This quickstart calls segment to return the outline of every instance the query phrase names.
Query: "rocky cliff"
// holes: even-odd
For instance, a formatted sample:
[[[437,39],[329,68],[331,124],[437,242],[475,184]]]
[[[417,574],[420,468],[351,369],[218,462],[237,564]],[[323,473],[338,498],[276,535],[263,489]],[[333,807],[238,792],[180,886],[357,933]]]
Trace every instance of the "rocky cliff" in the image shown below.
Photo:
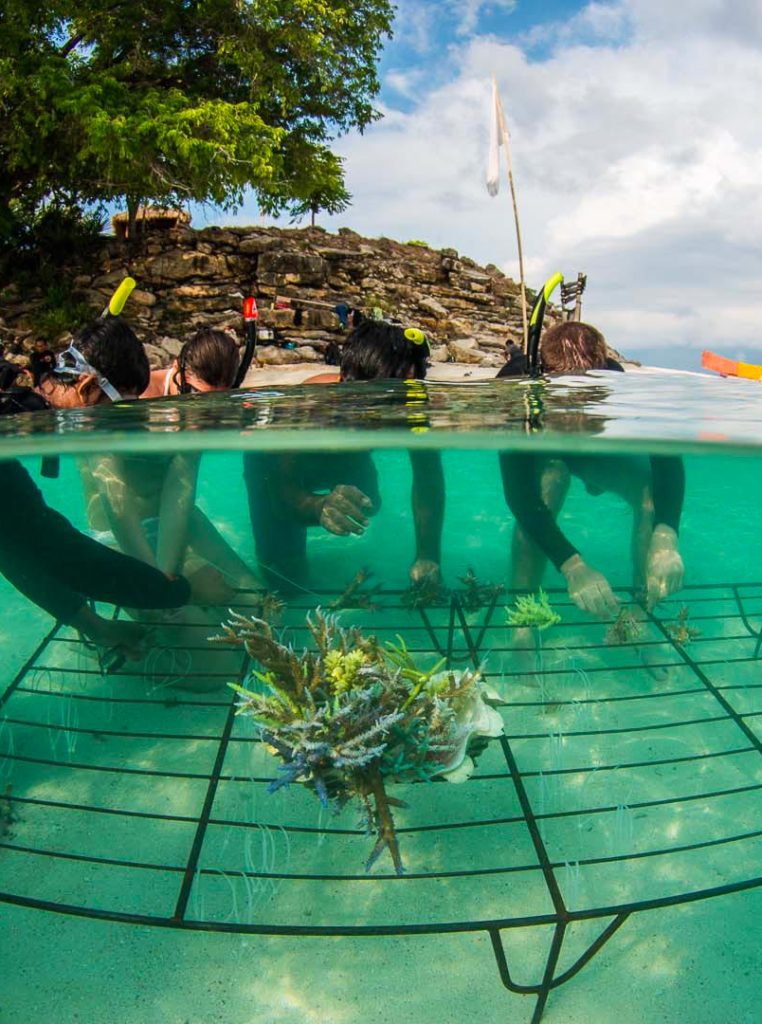
[[[342,329],[334,307],[341,304],[369,311],[376,306],[389,315],[426,331],[432,341],[434,362],[456,361],[491,366],[502,365],[505,343],[521,339],[520,287],[493,265],[484,268],[452,249],[434,250],[423,244],[364,238],[346,228],[333,235],[319,228],[291,229],[252,227],[183,229],[152,232],[134,246],[115,238],[104,238],[87,262],[73,263],[70,269],[74,297],[99,312],[123,277],[131,274],[139,283],[124,312],[146,344],[153,365],[166,364],[193,329],[201,325],[229,327],[242,335],[241,309],[243,296],[255,295],[260,309],[260,326],[273,330],[273,341],[261,343],[257,354],[261,363],[322,362],[331,342],[341,341]],[[1,289],[0,336],[18,353],[30,350],[35,336],[35,313],[46,300],[41,291],[12,284]],[[291,299],[291,308],[276,308],[278,297]]]

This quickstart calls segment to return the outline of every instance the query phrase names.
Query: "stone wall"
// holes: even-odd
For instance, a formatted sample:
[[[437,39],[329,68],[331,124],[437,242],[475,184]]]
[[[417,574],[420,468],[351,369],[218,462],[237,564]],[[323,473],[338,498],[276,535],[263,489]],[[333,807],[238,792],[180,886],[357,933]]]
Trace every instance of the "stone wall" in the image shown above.
[[[146,344],[153,365],[164,365],[178,353],[182,341],[199,325],[233,328],[242,338],[241,308],[244,295],[255,295],[260,309],[260,325],[274,329],[277,344],[261,344],[258,353],[260,363],[321,362],[330,343],[343,337],[333,306],[340,303],[367,310],[373,307],[425,331],[431,337],[434,361],[454,361],[493,366],[502,365],[505,344],[522,338],[519,286],[494,266],[483,268],[452,249],[435,250],[385,239],[367,239],[346,228],[332,235],[319,228],[295,229],[238,227],[154,231],[133,248],[123,241],[107,237],[88,265],[71,265],[75,297],[90,304],[95,313],[104,308],[117,284],[129,273],[139,283],[124,312]],[[32,348],[34,316],[45,296],[12,286],[1,288],[0,335],[19,355]],[[329,308],[305,308],[299,319],[293,309],[272,309],[276,295],[327,303]]]

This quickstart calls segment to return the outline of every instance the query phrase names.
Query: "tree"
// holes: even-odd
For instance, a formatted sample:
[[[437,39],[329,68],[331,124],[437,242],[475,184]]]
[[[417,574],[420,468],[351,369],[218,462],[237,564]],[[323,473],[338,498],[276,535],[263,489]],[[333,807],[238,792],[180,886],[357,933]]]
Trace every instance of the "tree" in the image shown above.
[[[293,177],[289,185],[292,197],[289,206],[292,224],[299,221],[309,214],[314,228],[317,213],[322,210],[330,214],[340,213],[348,207],[352,198],[344,184],[342,160],[326,149],[322,155],[317,155],[309,167],[309,173],[302,175],[298,173]],[[277,196],[262,195],[259,200],[264,212],[277,212]]]
[[[173,205],[191,199],[230,208],[240,203],[245,187],[253,186],[264,208],[276,213],[320,193],[322,205],[348,201],[340,163],[327,146],[332,138],[354,126],[361,130],[378,116],[371,103],[379,88],[375,67],[384,38],[391,32],[392,0],[68,0],[0,0],[0,233],[20,204],[33,207],[49,195],[63,194],[81,201],[126,199],[130,209],[147,200]]]

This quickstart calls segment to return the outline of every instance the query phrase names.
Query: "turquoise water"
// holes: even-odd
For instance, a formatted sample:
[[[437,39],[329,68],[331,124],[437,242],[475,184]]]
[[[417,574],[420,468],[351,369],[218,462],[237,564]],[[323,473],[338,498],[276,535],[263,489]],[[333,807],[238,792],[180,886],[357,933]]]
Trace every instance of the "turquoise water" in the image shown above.
[[[531,1020],[535,996],[509,993],[500,982],[494,946],[503,943],[511,979],[539,984],[561,905],[565,931],[556,977],[564,974],[610,922],[623,925],[579,975],[550,994],[545,1021],[747,1021],[762,992],[749,963],[759,938],[762,754],[757,747],[762,705],[757,647],[762,619],[758,389],[689,375],[644,373],[532,386],[526,384],[269,390],[208,401],[155,402],[105,413],[27,417],[23,423],[2,420],[4,455],[20,455],[51,506],[108,545],[116,542],[88,518],[82,464],[106,454],[161,461],[183,450],[201,455],[196,504],[254,576],[281,564],[258,564],[243,471],[244,453],[299,459],[305,479],[316,481],[326,454],[367,481],[371,459],[381,502],[362,537],[343,537],[309,526],[304,575],[284,578],[278,626],[298,649],[307,642],[305,615],[334,604],[360,570],[369,570],[367,606],[345,608],[341,619],[387,641],[401,634],[424,667],[446,656],[455,670],[477,663],[500,697],[505,739],[491,739],[470,780],[460,785],[399,783],[389,788],[408,805],[394,812],[406,874],[398,878],[388,857],[363,870],[372,843],[353,804],[335,815],[299,784],[267,793],[278,764],[245,718],[230,720],[230,680],[248,678],[241,655],[207,644],[227,614],[223,607],[163,621],[150,656],[107,675],[69,626],[49,635],[53,620],[0,579],[3,678],[13,688],[1,711],[0,760],[3,782],[0,851],[4,1020],[245,1021],[460,1020],[477,1007],[482,1021]],[[575,608],[557,571],[549,566],[542,582],[561,621],[541,634],[518,637],[506,626],[514,521],[503,496],[497,452],[510,449],[589,459],[598,470],[614,456],[629,481],[656,455],[683,455],[687,490],[679,533],[686,585],[643,618],[638,641],[607,643],[610,623]],[[574,477],[558,520],[563,532],[634,610],[630,505]],[[416,556],[410,451],[441,452],[446,494],[441,563],[445,593],[421,610],[408,602],[409,572]],[[58,477],[38,473],[40,454],[60,454]],[[471,571],[485,589],[475,594],[465,581]],[[232,604],[245,610],[250,593],[237,593]],[[675,639],[681,622],[697,634]]]

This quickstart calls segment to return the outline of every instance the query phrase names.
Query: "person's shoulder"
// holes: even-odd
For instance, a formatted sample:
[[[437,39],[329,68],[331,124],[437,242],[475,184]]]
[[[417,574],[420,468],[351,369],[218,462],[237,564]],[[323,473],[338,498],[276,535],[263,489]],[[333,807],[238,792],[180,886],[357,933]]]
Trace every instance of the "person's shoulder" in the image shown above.
[[[166,367],[150,371],[149,385],[140,396],[141,399],[160,397],[164,395],[164,388],[168,371]]]

